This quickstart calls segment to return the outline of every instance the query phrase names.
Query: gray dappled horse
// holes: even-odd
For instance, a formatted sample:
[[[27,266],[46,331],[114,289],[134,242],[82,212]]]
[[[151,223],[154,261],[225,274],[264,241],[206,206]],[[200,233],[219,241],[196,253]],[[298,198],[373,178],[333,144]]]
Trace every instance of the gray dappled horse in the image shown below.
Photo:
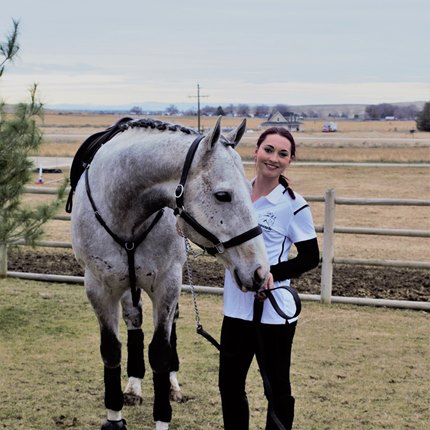
[[[76,186],[72,216],[72,244],[77,259],[85,269],[85,288],[100,325],[101,341],[100,350],[104,365],[105,400],[107,419],[101,430],[127,429],[121,413],[125,397],[136,403],[141,397],[141,381],[144,375],[141,288],[150,296],[153,308],[154,335],[149,346],[149,361],[153,371],[154,393],[153,415],[156,429],[167,429],[172,416],[169,399],[172,344],[172,326],[182,281],[182,267],[185,260],[184,242],[176,232],[176,222],[187,237],[216,257],[233,273],[238,287],[245,291],[258,289],[265,283],[269,270],[265,248],[251,203],[249,184],[245,177],[240,157],[234,149],[245,131],[245,122],[225,137],[220,134],[220,118],[208,135],[202,136],[191,129],[150,119],[131,120],[127,118],[111,129],[110,139],[97,147]],[[127,371],[129,379],[124,394],[121,388],[121,344],[118,336],[120,308],[128,330],[127,350],[128,354]],[[176,219],[170,208],[175,208]]]

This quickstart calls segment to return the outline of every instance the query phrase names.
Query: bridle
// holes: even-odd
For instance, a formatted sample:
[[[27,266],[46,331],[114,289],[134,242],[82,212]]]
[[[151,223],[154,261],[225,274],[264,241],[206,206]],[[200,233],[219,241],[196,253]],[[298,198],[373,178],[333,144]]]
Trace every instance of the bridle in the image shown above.
[[[221,242],[215,235],[210,232],[194,219],[184,208],[184,189],[188,174],[196,151],[199,144],[204,137],[203,135],[199,135],[194,141],[188,151],[184,164],[181,177],[175,193],[176,201],[175,215],[182,217],[185,221],[201,235],[213,243],[215,247],[206,247],[205,246],[195,243],[211,255],[215,255],[219,253],[223,253],[225,249],[239,245],[263,233],[259,225],[225,242]],[[127,253],[129,278],[133,305],[137,308],[140,298],[140,290],[137,286],[135,267],[135,255],[136,249],[143,241],[160,219],[163,214],[163,210],[158,211],[156,216],[148,228],[136,238],[129,240],[125,240],[113,232],[106,223],[102,217],[93,199],[90,187],[88,173],[90,165],[85,168],[85,174],[86,192],[95,216],[97,220],[106,231]],[[228,145],[233,145],[225,139],[223,139],[223,144]]]
[[[197,245],[210,255],[222,254],[227,249],[239,245],[256,237],[262,233],[261,227],[258,225],[236,236],[229,240],[222,242],[212,233],[204,227],[188,212],[184,209],[184,195],[185,185],[194,156],[199,145],[204,137],[203,135],[199,135],[193,142],[187,153],[179,183],[175,191],[176,207],[174,210],[174,214],[180,217],[197,232],[212,243],[214,247],[206,247],[193,241]],[[226,146],[233,146],[233,144],[222,137],[222,143]]]

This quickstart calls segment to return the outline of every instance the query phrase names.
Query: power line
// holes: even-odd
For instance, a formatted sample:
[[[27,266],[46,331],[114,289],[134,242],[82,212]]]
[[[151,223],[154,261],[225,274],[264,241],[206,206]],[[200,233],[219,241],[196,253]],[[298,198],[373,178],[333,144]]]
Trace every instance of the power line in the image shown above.
[[[206,95],[200,95],[200,86],[201,85],[197,84],[197,96],[188,96],[191,98],[197,98],[197,108],[198,126],[198,133],[202,132],[201,131],[200,120],[200,98],[205,98],[210,96]]]

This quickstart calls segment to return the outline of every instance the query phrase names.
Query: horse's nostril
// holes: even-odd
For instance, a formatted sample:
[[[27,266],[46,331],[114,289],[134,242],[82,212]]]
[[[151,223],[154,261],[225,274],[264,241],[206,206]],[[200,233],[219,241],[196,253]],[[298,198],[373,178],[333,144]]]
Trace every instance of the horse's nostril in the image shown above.
[[[262,267],[260,266],[255,270],[254,275],[254,282],[257,284],[261,284],[264,280],[265,278]]]

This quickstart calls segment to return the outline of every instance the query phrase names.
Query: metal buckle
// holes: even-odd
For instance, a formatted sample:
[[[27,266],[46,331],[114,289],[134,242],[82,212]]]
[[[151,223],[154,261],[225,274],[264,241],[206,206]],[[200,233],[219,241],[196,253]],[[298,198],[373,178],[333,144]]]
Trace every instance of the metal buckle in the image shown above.
[[[126,242],[124,245],[125,249],[128,251],[132,251],[135,247],[135,243],[133,242]]]
[[[223,243],[218,243],[220,244],[215,245],[215,247],[218,253],[220,254],[224,253],[225,249]]]
[[[177,199],[183,196],[184,190],[184,186],[182,184],[178,184],[178,185],[175,191],[175,198],[177,198]]]

